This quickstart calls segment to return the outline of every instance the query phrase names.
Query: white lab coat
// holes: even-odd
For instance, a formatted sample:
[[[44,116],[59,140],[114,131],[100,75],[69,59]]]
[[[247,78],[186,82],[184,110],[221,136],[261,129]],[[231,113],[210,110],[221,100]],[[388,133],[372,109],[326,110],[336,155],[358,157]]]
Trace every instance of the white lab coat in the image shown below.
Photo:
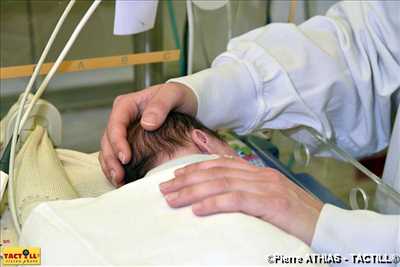
[[[239,133],[244,134],[260,128],[271,128],[282,129],[305,125],[313,128],[336,141],[338,145],[357,157],[371,154],[388,146],[392,129],[392,138],[384,174],[384,180],[400,191],[400,112],[397,112],[397,122],[392,126],[391,116],[399,109],[400,89],[400,1],[351,1],[338,3],[329,10],[326,16],[317,16],[300,25],[278,23],[259,28],[231,40],[226,52],[216,58],[211,68],[189,76],[172,80],[186,85],[194,91],[198,99],[197,117],[208,126],[215,128],[222,127],[234,128]],[[386,216],[366,211],[346,211],[325,204],[318,222],[312,246],[317,252],[334,253],[400,253],[400,216]]]

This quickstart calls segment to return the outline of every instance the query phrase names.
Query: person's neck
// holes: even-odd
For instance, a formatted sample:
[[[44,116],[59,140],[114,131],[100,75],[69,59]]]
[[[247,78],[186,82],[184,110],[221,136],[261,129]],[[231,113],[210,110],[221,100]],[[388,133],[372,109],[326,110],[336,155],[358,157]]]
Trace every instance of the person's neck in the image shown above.
[[[150,170],[146,175],[146,176],[150,176],[156,173],[167,170],[172,168],[176,169],[179,166],[184,166],[188,164],[189,164],[206,160],[209,160],[218,158],[218,155],[204,154],[196,153],[192,153],[194,154],[189,154],[183,155],[180,157],[175,157]]]
[[[167,162],[177,158],[181,158],[189,155],[198,154],[202,154],[202,153],[195,145],[191,145],[189,146],[183,147],[176,150],[173,155],[170,156],[166,155],[161,156],[157,161],[155,165],[155,168]]]

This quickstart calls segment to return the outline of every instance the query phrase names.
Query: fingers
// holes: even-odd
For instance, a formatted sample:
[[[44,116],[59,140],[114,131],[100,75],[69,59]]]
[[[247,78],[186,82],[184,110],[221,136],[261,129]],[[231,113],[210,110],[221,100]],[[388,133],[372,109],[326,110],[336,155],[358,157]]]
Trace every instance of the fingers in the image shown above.
[[[244,192],[262,194],[269,190],[261,183],[253,181],[249,181],[233,178],[223,178],[221,179],[211,180],[211,181],[190,186],[186,187],[181,190],[164,195],[167,201],[170,206],[176,208],[186,206],[192,204],[209,197],[212,196],[229,192],[239,191]]]
[[[111,175],[110,172],[109,172],[105,162],[102,155],[102,154],[101,150],[98,155],[98,160],[100,164],[102,171],[105,175],[107,178],[112,176]]]
[[[193,203],[209,196],[235,190],[245,191],[259,193],[270,190],[271,191],[276,190],[276,187],[285,187],[284,181],[281,177],[281,173],[269,168],[260,168],[253,166],[242,160],[235,158],[227,158],[225,157],[214,160],[197,163],[183,168],[175,178],[160,184],[160,191],[165,195],[169,204],[174,207],[179,207]],[[265,188],[265,183],[270,183],[269,188]]]
[[[271,201],[266,201],[265,197],[261,196],[262,195],[247,192],[235,191],[236,192],[231,192],[214,196],[206,199],[192,206],[193,213],[199,216],[203,216],[210,215],[218,213],[225,213],[240,212],[257,217],[261,217],[265,215],[265,210],[269,210],[268,204]]]
[[[240,179],[244,180],[261,181],[265,180],[264,177],[259,177],[256,173],[250,172],[250,176],[248,170],[238,169],[219,167],[209,169],[202,169],[198,171],[191,172],[178,176],[171,180],[160,184],[160,189],[163,194],[167,194],[195,184],[202,183],[213,180],[227,179],[232,178]]]
[[[126,164],[131,158],[131,150],[127,140],[127,129],[129,126],[130,122],[134,120],[138,115],[139,111],[138,107],[136,103],[138,96],[135,92],[131,94],[128,94],[119,96],[114,100],[113,108],[111,113],[106,131],[107,131],[108,143],[110,144],[113,151],[114,157],[117,157],[122,164]]]
[[[199,171],[192,174],[173,179],[171,185],[165,189],[161,186],[161,190],[170,206],[176,208],[185,206],[196,203],[211,196],[237,191],[264,195],[278,195],[283,192],[287,192],[287,183],[282,179],[280,179],[274,175],[274,172],[259,172],[239,170],[235,169],[217,168],[207,170]]]
[[[119,186],[123,183],[124,172],[120,162],[119,161],[114,155],[113,149],[112,148],[108,139],[107,132],[105,132],[101,141],[101,145],[102,149],[99,154],[99,159],[103,172],[110,181],[114,186]]]
[[[160,127],[171,110],[178,108],[178,104],[182,101],[183,95],[182,90],[176,90],[176,85],[168,84],[162,84],[155,87],[156,92],[154,94],[151,99],[149,99],[144,108],[142,117],[141,122],[142,127],[149,131],[154,130]]]

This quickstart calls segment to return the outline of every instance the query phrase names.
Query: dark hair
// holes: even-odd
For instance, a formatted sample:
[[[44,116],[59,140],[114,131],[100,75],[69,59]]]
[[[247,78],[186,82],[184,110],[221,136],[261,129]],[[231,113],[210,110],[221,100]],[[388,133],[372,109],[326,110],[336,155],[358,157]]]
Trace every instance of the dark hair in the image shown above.
[[[172,157],[178,148],[181,148],[187,145],[191,142],[191,131],[195,129],[202,130],[211,136],[221,140],[217,133],[211,130],[194,118],[185,114],[177,112],[170,112],[165,121],[160,128],[154,131],[146,131],[140,124],[140,117],[131,123],[128,129],[128,142],[130,145],[132,152],[132,160],[124,166],[125,172],[125,184],[142,178],[150,169],[154,168],[160,155]]]

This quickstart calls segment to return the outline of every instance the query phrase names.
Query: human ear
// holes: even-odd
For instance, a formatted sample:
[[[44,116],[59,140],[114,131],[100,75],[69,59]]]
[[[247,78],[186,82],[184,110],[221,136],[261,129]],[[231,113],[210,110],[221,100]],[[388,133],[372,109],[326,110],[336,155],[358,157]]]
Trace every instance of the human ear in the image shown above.
[[[194,129],[191,133],[191,137],[193,142],[196,146],[202,153],[211,154],[213,153],[212,144],[211,146],[210,138],[206,133],[198,129]]]

